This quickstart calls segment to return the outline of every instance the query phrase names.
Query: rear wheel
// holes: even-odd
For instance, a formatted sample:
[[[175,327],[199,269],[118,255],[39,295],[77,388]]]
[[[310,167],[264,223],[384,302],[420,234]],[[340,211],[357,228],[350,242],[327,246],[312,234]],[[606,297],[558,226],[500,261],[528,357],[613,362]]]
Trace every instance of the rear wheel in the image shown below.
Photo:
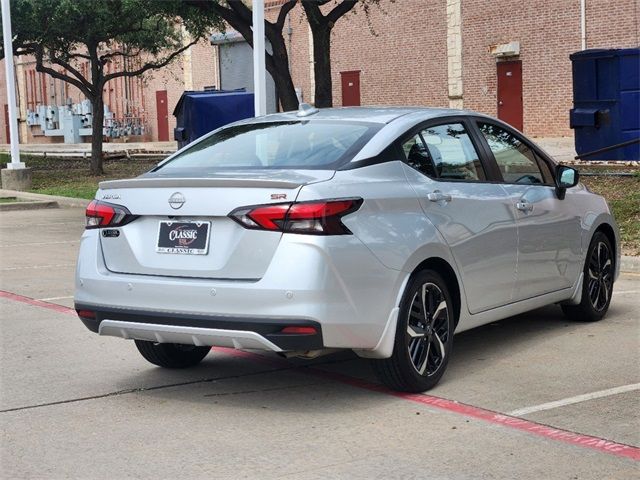
[[[210,351],[211,347],[165,343],[156,343],[148,341],[135,340],[136,347],[143,357],[151,363],[166,368],[185,368],[193,366],[201,362]]]
[[[453,334],[455,322],[453,305],[447,284],[436,271],[426,270],[419,273],[411,280],[403,297],[400,308],[393,354],[389,359],[372,360],[373,368],[380,380],[391,389],[410,392],[423,392],[436,385],[444,373],[452,350]]]
[[[615,260],[612,246],[607,236],[600,232],[596,232],[590,244],[585,260],[581,301],[580,305],[562,305],[561,307],[564,313],[569,319],[579,321],[598,321],[604,317],[609,307],[613,289],[613,283],[615,268]]]

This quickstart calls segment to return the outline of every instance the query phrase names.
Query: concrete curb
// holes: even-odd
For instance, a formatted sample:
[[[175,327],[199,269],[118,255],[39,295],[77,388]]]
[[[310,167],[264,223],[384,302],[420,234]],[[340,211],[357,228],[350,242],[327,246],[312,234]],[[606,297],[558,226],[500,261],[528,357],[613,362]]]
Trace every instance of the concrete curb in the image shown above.
[[[77,198],[39,194],[35,193],[0,189],[0,196],[16,197],[23,200],[27,200],[39,202],[56,202],[60,207],[67,208],[85,208],[89,204],[91,200]]]
[[[621,256],[620,268],[621,272],[634,273],[640,273],[640,257],[632,256]]]
[[[0,211],[9,211],[32,210],[39,209],[58,208],[59,206],[56,201],[15,201],[17,202],[5,203],[0,203]]]

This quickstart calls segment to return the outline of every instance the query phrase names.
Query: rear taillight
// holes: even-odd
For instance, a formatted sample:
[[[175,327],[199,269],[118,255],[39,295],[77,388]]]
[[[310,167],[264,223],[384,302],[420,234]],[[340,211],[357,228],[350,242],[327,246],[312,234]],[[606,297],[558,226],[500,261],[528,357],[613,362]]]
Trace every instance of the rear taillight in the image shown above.
[[[236,209],[228,215],[245,228],[303,234],[328,235],[334,235],[351,234],[351,232],[341,221],[342,217],[357,210],[362,204],[362,199],[357,198],[328,200],[306,202],[277,204],[243,207]]]
[[[86,229],[98,228],[122,226],[136,218],[125,207],[95,200],[93,200],[87,207],[85,212],[86,218]]]

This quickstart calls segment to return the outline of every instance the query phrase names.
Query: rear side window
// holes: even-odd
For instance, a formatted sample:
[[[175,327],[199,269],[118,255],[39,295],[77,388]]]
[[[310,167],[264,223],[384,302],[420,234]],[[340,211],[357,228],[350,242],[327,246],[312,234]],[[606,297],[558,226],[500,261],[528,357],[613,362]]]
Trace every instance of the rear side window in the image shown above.
[[[363,122],[335,122],[318,120],[316,121],[301,121],[258,123],[235,126],[224,129],[208,137],[179,153],[168,162],[159,166],[155,170],[190,169],[250,168],[255,169],[328,169],[335,168],[349,161],[375,133],[380,128],[379,124]]]
[[[402,145],[408,164],[425,175],[442,180],[456,180],[477,181],[486,179],[478,154],[464,126],[460,123],[452,123],[425,128],[413,137],[405,141]]]
[[[544,162],[538,160],[534,152],[517,137],[506,130],[496,125],[485,123],[479,123],[479,127],[493,154],[503,178],[506,183],[530,184],[548,184],[551,180],[550,170]]]

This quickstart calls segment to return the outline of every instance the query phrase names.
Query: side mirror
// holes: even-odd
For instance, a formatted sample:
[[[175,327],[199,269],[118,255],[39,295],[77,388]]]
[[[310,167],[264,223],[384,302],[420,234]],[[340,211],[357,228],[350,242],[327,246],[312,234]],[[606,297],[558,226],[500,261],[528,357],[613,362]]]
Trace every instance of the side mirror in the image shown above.
[[[556,192],[559,199],[564,199],[566,189],[573,187],[577,185],[579,181],[579,174],[577,170],[573,168],[563,165],[559,165],[556,170],[556,175],[555,179],[556,187]]]

